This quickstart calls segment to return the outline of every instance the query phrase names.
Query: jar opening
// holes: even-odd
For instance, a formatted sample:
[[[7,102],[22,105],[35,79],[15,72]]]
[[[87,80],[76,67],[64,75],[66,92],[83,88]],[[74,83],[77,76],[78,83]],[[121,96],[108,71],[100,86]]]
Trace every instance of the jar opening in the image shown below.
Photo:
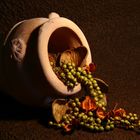
[[[52,34],[50,37],[48,45],[48,52],[51,53],[55,54],[60,53],[61,53],[66,50],[69,49],[76,48],[82,45],[82,44],[78,36],[70,29],[65,27],[61,27],[61,28],[56,29]]]

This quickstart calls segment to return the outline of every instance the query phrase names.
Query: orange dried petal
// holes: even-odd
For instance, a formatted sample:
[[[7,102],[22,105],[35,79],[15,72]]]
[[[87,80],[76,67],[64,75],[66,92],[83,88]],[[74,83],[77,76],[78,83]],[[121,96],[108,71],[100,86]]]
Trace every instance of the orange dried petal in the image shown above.
[[[96,65],[94,63],[90,63],[89,66],[89,70],[90,72],[94,72],[96,69]]]
[[[120,108],[116,110],[113,110],[114,114],[114,116],[124,117],[122,116],[126,115],[126,111],[124,109]]]
[[[72,125],[70,124],[68,124],[64,126],[65,131],[67,132],[71,131],[72,127]]]
[[[82,109],[86,110],[87,111],[91,110],[95,110],[97,107],[94,100],[93,99],[92,100],[90,96],[86,96],[85,100],[83,101],[81,105]]]
[[[103,109],[102,108],[98,108],[96,111],[96,115],[101,119],[103,119],[107,116],[106,115]]]

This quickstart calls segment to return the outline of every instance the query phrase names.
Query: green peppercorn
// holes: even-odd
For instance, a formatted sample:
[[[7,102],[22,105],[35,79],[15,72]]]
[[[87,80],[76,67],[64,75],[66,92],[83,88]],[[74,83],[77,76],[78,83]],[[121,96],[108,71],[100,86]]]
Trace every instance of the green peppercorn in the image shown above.
[[[81,102],[79,102],[75,103],[79,106],[81,106]]]
[[[95,130],[98,131],[99,131],[99,127],[97,126],[95,126]]]
[[[87,76],[89,79],[93,77],[91,76],[93,75],[89,74]]]
[[[72,107],[76,107],[76,103],[74,102],[72,102]]]
[[[88,113],[89,116],[93,116],[93,114],[90,110]]]
[[[74,68],[71,66],[69,66],[68,69],[71,70]]]
[[[66,64],[69,66],[71,66],[71,63],[69,62]]]
[[[99,131],[104,131],[104,127],[102,126],[100,126],[99,129]]]
[[[102,107],[102,104],[100,103],[97,104],[99,105],[97,106]]]
[[[131,113],[129,113],[130,118],[133,114]]]
[[[83,117],[83,121],[84,120],[88,118],[88,116],[87,115],[83,115],[82,119]]]
[[[66,63],[65,65],[64,63],[62,67],[64,68],[62,69],[64,69],[68,68],[67,67]]]
[[[92,130],[94,130],[94,126],[92,125],[91,125],[88,127]]]
[[[103,111],[106,111],[106,108],[104,106],[102,107]]]
[[[110,126],[108,125],[107,124],[105,128],[108,132],[110,130]]]
[[[74,112],[74,116],[78,116],[78,112]]]
[[[124,123],[128,125],[131,123],[127,120],[124,120]]]
[[[65,123],[68,124],[71,122],[68,120],[66,120]]]
[[[93,117],[91,117],[90,116],[89,121],[94,123],[95,121]]]
[[[96,98],[97,94],[96,92],[95,92],[93,92],[93,96],[95,96]]]
[[[80,126],[81,124],[82,126],[86,124],[84,122],[80,122]]]
[[[130,116],[128,115],[125,117],[128,119],[130,119]]]
[[[53,122],[51,121],[49,121],[49,125],[53,125]]]
[[[76,72],[76,75],[79,76],[80,76],[80,72]]]
[[[79,98],[76,98],[74,99],[76,103],[79,102]]]
[[[114,129],[114,124],[110,124],[110,129]]]
[[[57,127],[60,128],[61,126],[60,122],[59,124],[58,122]]]
[[[74,111],[78,112],[80,110],[78,109],[80,108],[76,107],[75,106]]]
[[[93,86],[89,86],[89,89],[92,90],[93,88]]]
[[[97,86],[98,88],[98,84],[96,83],[92,85],[96,88]]]
[[[102,95],[102,92],[99,90],[96,92],[101,95]]]
[[[135,120],[134,117],[131,117],[130,120],[133,121]]]
[[[79,67],[76,69],[80,72],[83,70],[81,69],[83,68]]]
[[[99,100],[98,97],[95,97],[94,100],[97,101]]]
[[[65,114],[62,118],[64,120],[68,119],[67,118]]]
[[[138,117],[136,116],[135,115],[134,120],[138,120]]]
[[[138,116],[136,115],[138,114],[133,114],[134,117]]]
[[[100,124],[101,123],[101,119],[99,117],[98,119],[97,117],[96,122]]]
[[[70,82],[69,87],[73,88],[75,86],[73,85],[75,84],[71,83]]]
[[[103,98],[104,97],[101,93],[99,96],[99,98]]]
[[[122,123],[126,122],[122,119],[121,122]]]
[[[99,92],[100,88],[98,85],[96,88]]]
[[[93,84],[97,84],[97,81],[95,80],[93,80]]]
[[[73,68],[75,67],[75,63],[73,61],[71,64]]]

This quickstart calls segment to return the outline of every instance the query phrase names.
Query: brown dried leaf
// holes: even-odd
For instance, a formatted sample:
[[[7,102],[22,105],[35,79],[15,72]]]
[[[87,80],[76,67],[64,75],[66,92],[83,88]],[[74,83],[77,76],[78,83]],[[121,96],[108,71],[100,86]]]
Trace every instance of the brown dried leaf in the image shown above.
[[[67,50],[62,53],[60,57],[60,63],[63,63],[74,62],[76,66],[80,66],[84,60],[87,54],[87,49],[84,47],[77,47],[79,48],[75,48],[71,50]]]
[[[54,102],[52,104],[52,110],[53,116],[57,123],[58,122],[59,123],[61,121],[62,117],[66,112],[69,108],[68,103],[65,99],[58,99],[54,100]]]

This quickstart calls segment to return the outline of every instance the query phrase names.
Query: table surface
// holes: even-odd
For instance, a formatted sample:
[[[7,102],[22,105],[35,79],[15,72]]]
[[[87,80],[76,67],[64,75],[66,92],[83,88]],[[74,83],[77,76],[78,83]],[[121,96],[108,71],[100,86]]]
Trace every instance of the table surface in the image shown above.
[[[78,25],[84,33],[89,43],[91,49],[93,60],[97,65],[97,69],[94,75],[104,80],[109,84],[109,93],[107,94],[108,104],[108,108],[112,108],[117,102],[119,107],[125,108],[128,112],[137,113],[140,115],[140,48],[140,6],[138,0],[133,1],[111,0],[106,1],[102,0],[70,0],[72,1],[64,0],[60,1],[52,0],[35,0],[37,1],[29,0],[24,0],[20,1],[14,0],[0,0],[0,44],[1,46],[6,35],[12,26],[22,20],[37,17],[46,17],[52,11],[58,12],[62,16],[70,19]],[[110,132],[96,133],[87,132],[82,130],[77,130],[69,135],[63,135],[60,130],[56,130],[47,127],[46,122],[49,112],[43,109],[36,109],[24,106],[19,103],[12,98],[5,94],[2,90],[0,93],[0,140],[41,140],[52,139],[83,140],[87,139],[90,140],[96,138],[96,140],[140,140],[140,135],[137,133],[120,129],[116,129]]]

